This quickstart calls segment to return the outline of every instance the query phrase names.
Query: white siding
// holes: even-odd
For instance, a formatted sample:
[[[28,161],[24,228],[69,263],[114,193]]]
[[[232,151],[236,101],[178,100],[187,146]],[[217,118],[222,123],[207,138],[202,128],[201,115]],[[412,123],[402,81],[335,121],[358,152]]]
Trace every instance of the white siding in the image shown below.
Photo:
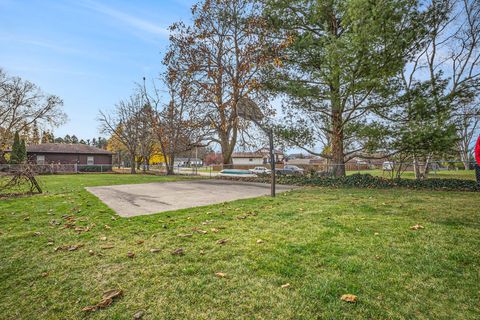
[[[233,157],[232,159],[233,165],[263,165],[263,158],[237,158]]]

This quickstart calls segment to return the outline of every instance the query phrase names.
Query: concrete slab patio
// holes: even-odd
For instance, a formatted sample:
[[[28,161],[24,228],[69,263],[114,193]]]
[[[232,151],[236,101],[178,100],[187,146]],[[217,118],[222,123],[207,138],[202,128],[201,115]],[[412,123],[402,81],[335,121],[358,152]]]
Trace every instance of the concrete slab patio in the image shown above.
[[[157,213],[161,212],[207,205],[242,199],[264,196],[270,194],[270,185],[266,184],[219,180],[188,180],[186,181],[153,183],[141,184],[119,185],[99,187],[87,187],[86,189],[96,196],[122,217],[129,217]],[[283,186],[277,185],[277,193],[291,190],[295,187],[289,186]]]

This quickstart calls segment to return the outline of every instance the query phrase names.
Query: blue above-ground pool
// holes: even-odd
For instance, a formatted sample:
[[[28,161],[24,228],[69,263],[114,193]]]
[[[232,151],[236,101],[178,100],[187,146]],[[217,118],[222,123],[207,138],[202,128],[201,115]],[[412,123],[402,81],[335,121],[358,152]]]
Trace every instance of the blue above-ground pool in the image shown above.
[[[252,173],[251,172],[247,170],[235,169],[225,169],[219,172],[222,174],[240,175],[252,175]]]

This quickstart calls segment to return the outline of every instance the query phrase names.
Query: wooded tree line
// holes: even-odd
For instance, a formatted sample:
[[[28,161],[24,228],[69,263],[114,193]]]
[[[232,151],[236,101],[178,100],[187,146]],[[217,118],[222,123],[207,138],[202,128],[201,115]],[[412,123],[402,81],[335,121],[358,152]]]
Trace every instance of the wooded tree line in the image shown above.
[[[157,142],[170,169],[176,154],[193,146],[214,143],[220,146],[223,162],[229,165],[234,148],[248,138],[252,127],[238,116],[237,105],[241,98],[248,97],[254,100],[266,116],[275,116],[276,110],[268,102],[282,100],[282,112],[270,120],[278,139],[328,159],[334,176],[345,176],[345,163],[356,157],[384,157],[402,162],[414,162],[417,178],[425,178],[431,160],[453,156],[461,158],[467,169],[470,161],[472,140],[479,127],[480,54],[479,49],[480,21],[480,2],[473,0],[388,0],[384,1],[344,0],[204,0],[193,6],[191,23],[179,22],[171,26],[170,45],[163,61],[166,70],[158,83],[138,85],[132,97],[119,103],[113,113],[102,112],[100,118],[105,131],[115,136],[128,150],[132,158],[149,150]]]

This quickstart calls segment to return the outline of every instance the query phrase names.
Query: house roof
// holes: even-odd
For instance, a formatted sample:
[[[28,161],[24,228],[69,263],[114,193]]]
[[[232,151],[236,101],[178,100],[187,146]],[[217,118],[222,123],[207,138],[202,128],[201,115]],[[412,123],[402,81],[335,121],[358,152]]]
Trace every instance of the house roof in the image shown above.
[[[72,154],[102,154],[109,155],[113,154],[113,152],[87,145],[81,144],[70,144],[48,143],[42,144],[36,144],[27,146],[27,153],[49,153]]]
[[[264,155],[260,153],[254,152],[236,152],[232,154],[232,158],[264,158]]]
[[[265,153],[269,154],[270,151],[269,148],[263,147],[265,148],[262,148],[256,151],[257,153],[261,153],[263,154]],[[274,153],[278,155],[282,155],[284,154],[281,150],[275,149],[274,148]]]

